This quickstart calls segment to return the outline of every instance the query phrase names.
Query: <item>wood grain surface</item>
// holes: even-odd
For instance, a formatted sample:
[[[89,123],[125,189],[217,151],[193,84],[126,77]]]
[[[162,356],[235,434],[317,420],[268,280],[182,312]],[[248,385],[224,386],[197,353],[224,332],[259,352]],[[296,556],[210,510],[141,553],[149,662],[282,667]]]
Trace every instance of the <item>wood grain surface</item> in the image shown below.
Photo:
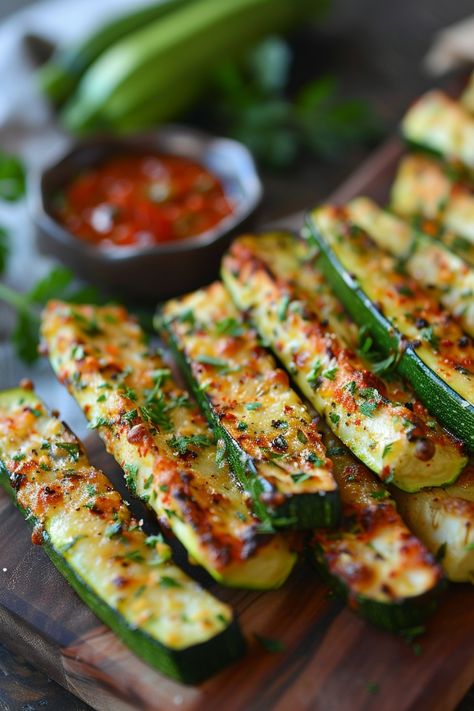
[[[282,590],[267,593],[227,590],[212,583],[199,572],[201,580],[237,610],[249,647],[245,658],[199,687],[186,687],[163,677],[136,658],[82,603],[41,550],[31,544],[29,530],[3,491],[0,495],[0,633],[2,642],[98,711],[130,711],[137,708],[150,711],[213,709],[224,708],[228,711],[315,709],[323,711],[394,710],[424,709],[447,711],[454,708],[474,682],[474,592],[470,586],[453,586],[444,597],[418,648],[391,634],[372,628],[334,599],[309,566],[302,562]],[[359,192],[384,200],[395,165],[402,150],[396,138],[377,151],[332,197],[343,202]],[[92,462],[104,469],[121,489],[121,474],[96,437],[87,442]],[[284,648],[279,652],[267,652],[254,635],[278,639]],[[284,221],[287,225],[298,229],[302,215]]]

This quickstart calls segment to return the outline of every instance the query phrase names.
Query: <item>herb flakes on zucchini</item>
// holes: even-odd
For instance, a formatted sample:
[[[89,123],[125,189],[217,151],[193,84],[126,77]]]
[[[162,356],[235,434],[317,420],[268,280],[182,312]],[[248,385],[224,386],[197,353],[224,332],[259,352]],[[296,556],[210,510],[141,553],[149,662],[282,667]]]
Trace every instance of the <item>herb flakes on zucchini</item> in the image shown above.
[[[127,507],[104,474],[90,465],[81,444],[66,426],[47,412],[43,404],[31,390],[18,388],[0,393],[0,481],[33,527],[32,542],[43,545],[51,560],[93,612],[106,624],[142,659],[165,674],[187,683],[195,683],[209,676],[243,654],[244,643],[231,609],[204,590],[173,563],[169,546],[153,538],[148,538],[131,516]]]
[[[399,259],[400,263],[409,275],[431,290],[447,310],[457,317],[464,331],[474,338],[474,269],[444,245],[431,239],[399,218],[378,207],[376,203],[365,197],[359,197],[348,203],[347,209],[350,220],[366,231],[380,248],[386,250]]]
[[[324,416],[329,427],[357,456],[383,480],[409,491],[453,481],[461,470],[464,460],[450,438],[439,431],[433,431],[403,404],[390,402],[381,383],[347,344],[333,331],[325,314],[318,314],[310,297],[296,282],[295,272],[303,272],[295,254],[295,241],[287,235],[268,235],[242,237],[235,241],[223,262],[223,278],[239,308],[247,311],[263,339],[273,349],[303,393],[319,413]],[[286,320],[279,320],[278,311],[283,298],[289,295],[290,301]]]
[[[155,511],[161,523],[170,528],[187,549],[193,559],[200,564],[217,580],[227,585],[261,589],[277,587],[287,578],[295,562],[295,556],[282,536],[266,536],[260,521],[253,514],[250,500],[233,480],[226,462],[219,457],[219,448],[201,413],[185,392],[174,383],[171,372],[162,359],[145,344],[144,335],[137,323],[120,307],[73,306],[62,302],[50,302],[43,316],[42,333],[47,345],[53,369],[77,400],[93,428],[97,429],[107,448],[123,468],[129,489]]]
[[[253,330],[243,321],[222,284],[215,283],[208,287],[167,303],[157,321],[180,362],[194,392],[222,444],[237,477],[247,489],[253,492],[257,514],[262,507],[275,525],[299,528],[313,528],[317,526],[333,526],[338,522],[340,510],[337,488],[331,472],[331,466],[312,416],[297,394],[290,388],[287,374],[277,367],[273,357],[258,344]],[[282,321],[287,318],[285,301],[281,302],[279,317]]]
[[[360,325],[365,326],[383,354],[396,357],[398,371],[409,381],[420,399],[438,420],[470,448],[474,450],[474,346],[450,314],[444,311],[433,296],[399,268],[394,258],[378,249],[367,234],[348,220],[346,209],[325,206],[314,211],[307,219],[306,232],[320,251],[318,263],[335,292],[351,315]]]

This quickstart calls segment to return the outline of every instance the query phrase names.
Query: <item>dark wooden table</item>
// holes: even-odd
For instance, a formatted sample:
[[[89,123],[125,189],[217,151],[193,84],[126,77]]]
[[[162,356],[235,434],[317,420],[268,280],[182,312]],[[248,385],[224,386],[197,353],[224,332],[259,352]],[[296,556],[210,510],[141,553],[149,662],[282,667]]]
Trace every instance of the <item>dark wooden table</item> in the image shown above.
[[[344,94],[369,100],[382,120],[386,136],[392,131],[408,103],[431,82],[423,72],[421,62],[435,31],[470,14],[473,10],[472,0],[416,0],[398,0],[394,2],[379,0],[333,0],[332,10],[323,24],[317,29],[304,31],[297,38],[296,70],[303,76],[321,73],[333,73],[339,75]],[[353,170],[369,151],[369,146],[352,150],[333,163],[314,160],[303,161],[294,169],[276,174],[263,174],[266,194],[257,219],[262,222],[303,209],[327,195]],[[87,711],[88,707],[32,667],[26,660],[13,656],[0,643],[0,711]],[[0,10],[0,16],[20,5],[28,4],[28,0],[6,0]],[[457,711],[474,711],[474,690],[470,691]]]

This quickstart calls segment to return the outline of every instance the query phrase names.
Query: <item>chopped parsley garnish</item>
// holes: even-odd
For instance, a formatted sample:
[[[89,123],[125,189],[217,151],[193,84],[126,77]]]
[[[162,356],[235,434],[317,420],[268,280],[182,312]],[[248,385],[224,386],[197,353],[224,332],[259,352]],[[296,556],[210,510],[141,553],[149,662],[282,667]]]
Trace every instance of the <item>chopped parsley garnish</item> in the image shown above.
[[[226,360],[211,356],[203,354],[196,357],[196,361],[202,364],[209,365],[219,369],[228,369],[229,366]]]
[[[334,412],[332,412],[329,414],[329,418],[333,424],[338,424],[338,423],[340,420],[340,415]]]
[[[337,367],[333,367],[333,368],[326,370],[322,373],[322,377],[323,377],[327,379],[333,381],[335,380],[338,369]]]
[[[384,457],[392,450],[394,442],[390,443],[388,443],[384,448],[382,454],[382,458],[386,458]]]
[[[121,419],[122,421],[127,423],[129,424],[134,420],[135,420],[138,414],[137,409],[134,409],[122,414]]]
[[[129,560],[135,562],[143,562],[145,559],[143,555],[141,554],[139,550],[133,550],[129,552],[128,552],[124,555],[124,559]]]
[[[81,452],[79,444],[75,443],[59,442],[55,445],[60,449],[66,451],[72,460],[72,461],[76,462],[79,460]]]
[[[324,461],[313,452],[310,452],[307,457],[307,461],[313,464],[318,467],[321,467],[324,463]]]
[[[159,583],[161,587],[170,588],[180,588],[183,586],[182,585],[179,581],[174,578],[167,576],[162,576],[159,582]]]
[[[244,431],[248,429],[248,424],[243,421],[239,421],[237,428],[240,431]]]
[[[167,413],[167,408],[163,393],[154,391],[147,397],[147,404],[141,407],[140,410],[141,414],[145,420],[157,426],[164,431],[168,431],[172,429],[172,424]]]
[[[126,473],[125,476],[125,481],[128,488],[133,496],[137,496],[137,477],[139,469],[137,465],[127,464],[123,467]]]
[[[228,317],[221,320],[216,323],[216,333],[219,335],[228,335],[233,337],[237,337],[241,336],[244,332],[244,328],[242,324],[236,319],[232,317]]]
[[[156,534],[154,535],[149,535],[145,540],[145,544],[149,547],[154,547],[158,544],[164,544],[164,539],[162,535],[160,534]]]
[[[277,312],[278,318],[281,322],[285,320],[288,312],[288,308],[290,303],[290,296],[286,293],[282,298],[278,306]]]
[[[423,340],[427,341],[433,348],[437,349],[439,346],[439,338],[434,332],[433,327],[434,326],[430,325],[425,327],[420,330],[420,334]]]
[[[319,358],[313,364],[312,368],[310,372],[307,377],[307,381],[312,385],[316,385],[322,370],[322,364]]]
[[[187,309],[189,310],[184,311],[176,317],[178,322],[183,323],[187,323],[191,325],[191,326],[195,326],[196,320],[194,313],[191,309]]]
[[[113,421],[105,417],[101,416],[98,416],[94,421],[89,423],[88,428],[91,429],[96,429],[103,426],[108,427],[112,426],[113,422]]]
[[[136,393],[132,388],[127,385],[122,383],[119,388],[120,391],[124,396],[133,401],[136,401],[137,397]]]
[[[298,429],[297,432],[297,438],[299,441],[299,442],[303,444],[307,444],[308,440],[308,439],[302,430]]]
[[[250,411],[257,410],[255,409],[260,409],[262,406],[262,404],[258,402],[250,402],[245,405],[245,408]]]
[[[209,447],[212,443],[211,439],[207,436],[197,434],[199,435],[191,435],[187,436],[173,435],[168,441],[169,446],[179,454],[183,456],[187,454],[191,447]]]
[[[371,497],[375,500],[380,500],[388,497],[389,495],[387,491],[383,490],[379,490],[371,493]]]
[[[296,483],[301,483],[309,479],[313,476],[311,472],[299,472],[301,473],[292,474],[291,476],[292,480]]]
[[[122,531],[122,522],[118,520],[112,523],[106,527],[105,532],[105,536],[112,539],[113,538],[119,535]]]

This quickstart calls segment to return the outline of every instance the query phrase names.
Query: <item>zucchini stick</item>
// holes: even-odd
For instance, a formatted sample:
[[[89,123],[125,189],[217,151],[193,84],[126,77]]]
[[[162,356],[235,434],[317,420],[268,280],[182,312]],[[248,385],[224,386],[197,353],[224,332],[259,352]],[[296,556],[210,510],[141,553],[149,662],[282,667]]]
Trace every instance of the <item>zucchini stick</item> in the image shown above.
[[[244,322],[223,285],[217,282],[208,287],[166,304],[158,322],[177,357],[202,409],[225,447],[234,472],[244,486],[253,491],[259,507],[264,506],[276,524],[300,528],[313,528],[317,526],[333,526],[338,522],[340,510],[337,488],[331,472],[331,465],[311,414],[298,396],[290,387],[286,373],[277,367],[273,357],[258,344],[253,330]]]
[[[118,493],[103,473],[90,465],[80,442],[64,424],[49,413],[31,389],[19,388],[0,393],[0,481],[33,527],[32,542],[43,545],[51,560],[93,612],[107,625],[142,659],[165,674],[187,683],[196,683],[240,656],[244,649],[243,640],[230,608],[212,596],[184,573],[172,562],[170,548],[157,536],[149,537],[142,531]]]

